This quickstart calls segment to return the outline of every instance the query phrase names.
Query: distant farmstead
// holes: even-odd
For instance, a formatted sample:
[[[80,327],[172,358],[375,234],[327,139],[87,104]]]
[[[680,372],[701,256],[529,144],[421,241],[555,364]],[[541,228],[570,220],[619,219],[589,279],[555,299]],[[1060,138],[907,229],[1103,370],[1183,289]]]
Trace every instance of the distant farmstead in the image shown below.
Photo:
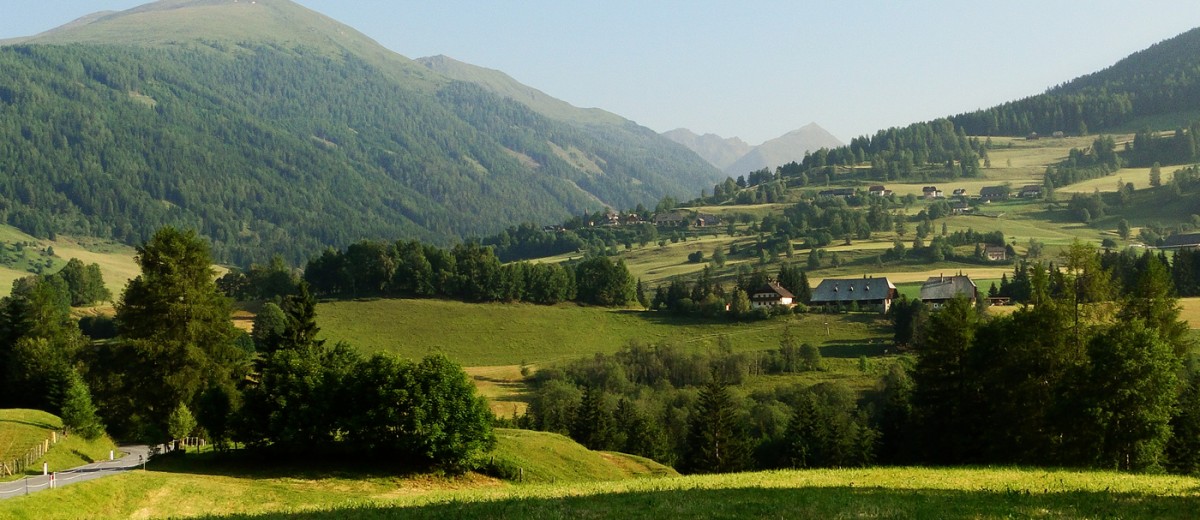
[[[992,186],[988,187],[983,187],[980,192],[980,200],[987,202],[1002,200],[1007,200],[1009,195],[1009,189],[1005,186]]]
[[[936,309],[948,301],[957,297],[962,297],[974,304],[977,297],[977,286],[968,276],[961,274],[949,277],[943,276],[931,277],[921,286],[919,299]]]
[[[926,199],[936,199],[945,197],[943,191],[939,189],[935,186],[926,186],[922,188],[923,197]]]
[[[987,260],[992,261],[1007,261],[1007,248],[1002,246],[986,246],[984,253]]]
[[[862,310],[876,310],[881,313],[887,313],[897,293],[896,288],[886,277],[877,278],[865,277],[860,279],[825,279],[814,290],[811,300],[812,306],[835,307],[845,307],[855,304]]]
[[[1024,198],[1037,198],[1042,196],[1043,187],[1040,185],[1027,185],[1022,187],[1019,193],[1019,197]]]
[[[855,190],[852,188],[835,188],[833,189],[828,189],[818,192],[818,196],[829,197],[849,197],[855,195]]]
[[[751,308],[757,308],[764,307],[785,306],[790,307],[794,305],[794,295],[776,282],[768,282],[768,283],[752,292],[750,296]]]

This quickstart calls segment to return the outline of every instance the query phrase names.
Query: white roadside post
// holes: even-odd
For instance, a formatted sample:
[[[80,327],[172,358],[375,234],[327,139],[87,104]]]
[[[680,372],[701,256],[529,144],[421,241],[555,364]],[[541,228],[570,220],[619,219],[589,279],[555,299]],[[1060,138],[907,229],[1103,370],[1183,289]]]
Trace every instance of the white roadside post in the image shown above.
[[[112,461],[116,459],[115,458],[114,450],[110,450],[110,459],[108,460]]]
[[[49,475],[48,474],[48,462],[44,462],[43,465],[43,476]]]

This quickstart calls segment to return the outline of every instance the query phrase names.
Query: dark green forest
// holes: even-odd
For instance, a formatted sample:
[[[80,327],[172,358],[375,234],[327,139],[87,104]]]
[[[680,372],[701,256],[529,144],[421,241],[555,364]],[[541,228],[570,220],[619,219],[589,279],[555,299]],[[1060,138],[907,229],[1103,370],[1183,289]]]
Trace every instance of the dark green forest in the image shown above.
[[[1195,50],[1200,43],[1200,29],[1194,29],[1133,54],[1110,67],[1049,89],[1045,93],[982,110],[961,114],[949,119],[972,135],[1003,135],[1020,136],[1034,131],[1047,136],[1058,130],[1074,134],[1114,130],[1140,118],[1165,114],[1194,112],[1200,94],[1200,56]]]
[[[640,127],[612,128],[554,121],[468,83],[401,83],[365,60],[266,43],[209,43],[205,45],[155,48],[104,46],[9,46],[0,49],[0,205],[1,221],[44,239],[60,233],[112,238],[131,244],[142,243],[164,224],[192,228],[211,238],[215,258],[244,266],[280,253],[292,263],[301,263],[309,252],[331,245],[340,247],[367,237],[415,238],[440,243],[498,231],[512,221],[552,222],[606,205],[625,207],[691,192],[716,178],[716,171],[683,148]],[[582,155],[602,170],[589,172],[577,167],[565,151]]]

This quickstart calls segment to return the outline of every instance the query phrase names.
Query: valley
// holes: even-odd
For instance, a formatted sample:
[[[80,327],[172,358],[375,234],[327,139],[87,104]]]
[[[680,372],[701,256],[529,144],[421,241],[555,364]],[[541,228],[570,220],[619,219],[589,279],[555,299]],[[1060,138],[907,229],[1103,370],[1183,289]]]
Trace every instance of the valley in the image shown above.
[[[43,33],[0,41],[0,482],[0,518],[675,518],[832,518],[1194,518],[1200,488],[1200,119],[1192,101],[1200,98],[1200,28],[1184,32],[1099,70],[1025,97],[841,140],[814,122],[754,146],[741,139],[680,128],[662,133],[606,109],[578,107],[501,71],[438,54],[412,60],[344,23],[290,0],[162,0],[131,9],[98,13]],[[105,458],[118,444],[180,445],[136,470],[20,497],[20,482]],[[771,74],[755,74],[728,101],[777,83],[803,92]],[[779,106],[771,128],[800,116]],[[725,75],[737,73],[728,57],[710,56]],[[585,52],[573,58],[604,66],[606,57]],[[806,47],[789,69],[818,58]]]

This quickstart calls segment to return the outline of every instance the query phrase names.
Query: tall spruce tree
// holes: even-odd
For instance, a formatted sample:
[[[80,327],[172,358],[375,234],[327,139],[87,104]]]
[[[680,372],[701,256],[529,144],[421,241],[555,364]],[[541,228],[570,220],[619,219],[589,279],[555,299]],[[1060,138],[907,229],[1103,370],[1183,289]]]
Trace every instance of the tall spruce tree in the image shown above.
[[[738,408],[726,383],[715,376],[701,391],[695,408],[692,412],[689,424],[685,454],[682,466],[689,473],[712,473],[735,472],[745,469],[749,463],[751,448]]]
[[[213,280],[212,259],[207,245],[193,230],[181,231],[166,226],[138,249],[135,258],[143,273],[130,282],[116,307],[116,319],[122,343],[129,351],[125,356],[137,361],[118,368],[124,371],[124,394],[160,433],[165,431],[168,417],[180,404],[193,405],[203,389],[239,380],[246,372],[246,353],[235,346],[236,330],[231,322],[232,303],[221,294]]]

